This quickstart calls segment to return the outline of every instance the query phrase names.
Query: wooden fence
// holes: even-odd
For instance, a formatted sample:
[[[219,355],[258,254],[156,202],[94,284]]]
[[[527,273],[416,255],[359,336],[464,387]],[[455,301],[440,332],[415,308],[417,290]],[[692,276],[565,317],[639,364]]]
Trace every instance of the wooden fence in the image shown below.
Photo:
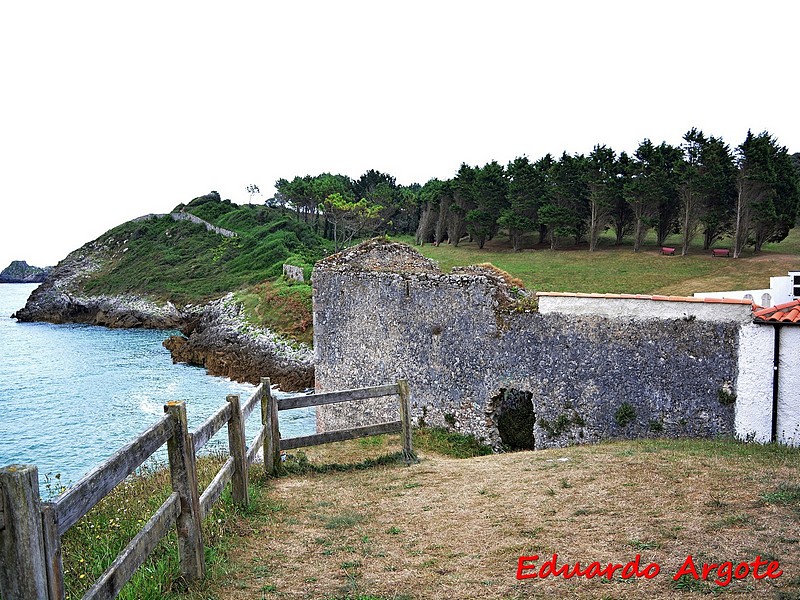
[[[409,390],[407,382],[368,388],[276,399],[271,393],[269,379],[265,377],[250,399],[242,406],[238,395],[227,396],[227,403],[192,432],[188,431],[185,402],[170,402],[165,405],[165,415],[132,442],[118,451],[51,502],[40,502],[37,467],[29,465],[13,465],[0,469],[0,594],[4,600],[63,600],[64,590],[61,539],[65,532],[166,443],[173,492],[83,597],[87,600],[114,598],[165,535],[175,525],[177,532],[181,575],[188,581],[203,578],[205,571],[201,521],[219,498],[225,486],[230,482],[233,502],[243,506],[248,504],[248,475],[250,467],[263,445],[265,471],[274,474],[280,470],[282,450],[386,433],[400,432],[406,464],[415,459],[412,444],[409,405]],[[399,395],[400,421],[281,440],[277,413],[282,410],[391,395]],[[199,495],[195,461],[196,453],[226,424],[230,456],[204,491]],[[249,447],[246,443],[244,424],[258,403],[261,409],[261,427]]]

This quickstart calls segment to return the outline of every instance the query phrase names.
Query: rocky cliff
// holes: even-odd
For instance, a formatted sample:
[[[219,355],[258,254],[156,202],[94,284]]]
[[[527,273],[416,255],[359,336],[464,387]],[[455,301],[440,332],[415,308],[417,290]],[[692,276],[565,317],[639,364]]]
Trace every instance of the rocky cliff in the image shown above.
[[[96,241],[87,244],[71,253],[54,268],[50,272],[42,284],[34,290],[24,307],[11,316],[23,322],[42,321],[57,323],[85,323],[116,328],[134,328],[177,329],[185,326],[199,315],[199,309],[188,308],[182,311],[169,302],[159,302],[133,294],[127,295],[92,295],[84,292],[80,284],[101,269],[108,259],[107,248]]]
[[[48,267],[42,268],[28,265],[26,261],[12,261],[10,265],[0,272],[0,283],[40,283],[45,280],[52,267]]]
[[[230,377],[232,379],[258,384],[261,377],[267,376],[284,391],[302,390],[314,386],[313,352],[306,344],[291,343],[267,330],[249,325],[242,313],[241,306],[234,302],[232,294],[206,305],[199,318],[183,331],[187,336],[172,336],[163,343],[170,351],[174,361],[205,367],[210,374]]]

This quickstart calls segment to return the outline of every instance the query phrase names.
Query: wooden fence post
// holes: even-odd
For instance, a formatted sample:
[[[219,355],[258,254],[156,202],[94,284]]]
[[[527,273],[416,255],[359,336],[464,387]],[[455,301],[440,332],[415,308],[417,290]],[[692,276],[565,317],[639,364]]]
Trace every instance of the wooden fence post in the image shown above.
[[[270,378],[262,378],[262,422],[265,429],[263,452],[264,456],[265,472],[271,475],[276,475],[279,471],[281,466],[280,443],[280,436],[278,420],[278,409],[277,400],[271,393]]]
[[[271,390],[270,378],[266,377],[261,377],[261,418],[263,434],[262,451],[264,462],[264,469],[266,474],[271,474],[274,468],[272,446],[269,423],[270,423],[269,413],[270,393],[266,390]]]
[[[39,492],[38,469],[32,465],[11,465],[0,469],[0,555],[0,593],[5,600],[44,599],[48,598]]]
[[[244,422],[240,402],[240,397],[236,395],[229,395],[225,398],[231,407],[231,417],[228,423],[228,435],[230,455],[233,459],[232,491],[233,502],[241,507],[247,507],[249,503],[247,449],[246,444]]]
[[[172,487],[180,496],[180,511],[176,524],[181,574],[189,582],[203,577],[205,569],[197,477],[193,444],[188,432],[185,402],[181,401],[167,402],[164,408],[165,412],[173,418],[175,423],[174,433],[167,441]]]
[[[402,451],[404,459],[407,465],[418,460],[413,450],[412,439],[412,432],[410,410],[410,389],[407,380],[402,379],[397,382],[399,393],[400,416],[401,426]]]
[[[49,600],[63,600],[65,596],[64,579],[61,544],[61,537],[58,531],[58,524],[56,520],[56,512],[54,503],[42,503],[41,509],[46,572],[49,596]]]

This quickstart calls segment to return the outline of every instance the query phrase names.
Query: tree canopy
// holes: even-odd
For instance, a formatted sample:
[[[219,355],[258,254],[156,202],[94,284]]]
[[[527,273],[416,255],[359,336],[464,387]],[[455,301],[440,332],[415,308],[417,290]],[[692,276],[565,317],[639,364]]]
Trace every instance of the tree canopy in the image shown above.
[[[340,174],[324,173],[277,180],[273,205],[287,206],[339,248],[356,237],[378,233],[413,235],[418,244],[430,243],[458,245],[466,236],[481,247],[501,232],[507,235],[515,251],[535,243],[548,243],[553,250],[567,243],[586,243],[591,252],[597,249],[602,232],[613,228],[617,245],[628,235],[632,236],[634,253],[640,251],[647,232],[654,228],[659,246],[670,234],[681,233],[681,254],[688,254],[693,240],[701,233],[705,249],[726,236],[733,236],[735,257],[748,245],[758,252],[765,242],[781,241],[797,221],[800,202],[800,153],[791,156],[768,131],[757,135],[750,132],[734,151],[722,139],[693,128],[685,133],[680,147],[644,139],[631,155],[598,143],[588,155],[563,153],[558,159],[548,154],[535,161],[523,155],[504,165],[494,161],[474,166],[462,162],[451,179],[399,185],[394,176],[371,168],[355,180]],[[257,186],[248,186],[249,193],[258,193]]]

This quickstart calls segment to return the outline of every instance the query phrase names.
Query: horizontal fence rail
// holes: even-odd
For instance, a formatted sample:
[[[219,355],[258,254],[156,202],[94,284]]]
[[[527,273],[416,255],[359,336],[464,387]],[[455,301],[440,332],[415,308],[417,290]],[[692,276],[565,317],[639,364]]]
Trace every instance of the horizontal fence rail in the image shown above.
[[[62,535],[115,487],[139,467],[173,435],[175,424],[170,415],[165,415],[135,440],[118,451],[103,463],[93,469],[73,486],[69,488],[54,502],[59,535]]]
[[[280,440],[280,450],[287,450],[359,438],[362,437],[394,433],[400,433],[403,429],[400,421],[390,422],[341,430],[285,439]]]
[[[192,433],[194,451],[196,452],[203,448],[212,437],[230,420],[231,412],[231,404],[226,404],[216,413],[212,415]]]
[[[219,498],[224,488],[232,479],[234,466],[233,459],[229,458],[199,498],[200,506],[200,512],[201,518],[205,518],[213,505]]]
[[[136,536],[131,541],[104,573],[86,593],[83,598],[87,600],[114,598],[135,572],[153,551],[161,540],[175,524],[180,513],[180,497],[177,492],[173,492]]]
[[[349,390],[295,396],[278,399],[278,409],[283,410],[292,409],[358,400],[366,399],[399,394],[399,388],[398,384],[387,385],[361,388]]]
[[[192,432],[188,432],[185,402],[168,402],[163,417],[51,502],[39,501],[38,468],[28,465],[14,465],[0,469],[0,596],[5,600],[63,600],[65,591],[60,538],[99,502],[165,444],[168,451],[172,493],[84,595],[84,600],[113,599],[172,528],[177,531],[181,575],[189,582],[205,575],[204,550],[200,525],[229,483],[234,504],[248,506],[248,470],[263,449],[265,472],[276,473],[280,468],[282,450],[386,433],[402,433],[403,455],[408,463],[414,459],[411,437],[408,384],[403,380],[395,384],[278,399],[272,395],[269,378],[262,378],[261,383],[243,405],[237,395],[227,396],[226,403]],[[398,394],[401,420],[280,440],[278,410],[317,406]],[[225,425],[228,431],[229,457],[200,495],[197,483],[196,454]],[[249,447],[245,438],[245,423],[258,406],[261,424]]]
[[[269,471],[275,473],[280,469],[280,451],[390,433],[401,433],[402,451],[406,465],[417,459],[413,451],[410,415],[410,392],[408,384],[404,379],[394,384],[368,387],[346,390],[294,396],[282,398],[268,405],[267,425],[265,429],[266,437],[263,442],[265,463],[271,465]],[[277,423],[278,411],[307,407],[328,405],[337,403],[376,398],[398,394],[400,420],[284,439],[280,438]],[[270,461],[266,460],[268,455],[272,457]]]

